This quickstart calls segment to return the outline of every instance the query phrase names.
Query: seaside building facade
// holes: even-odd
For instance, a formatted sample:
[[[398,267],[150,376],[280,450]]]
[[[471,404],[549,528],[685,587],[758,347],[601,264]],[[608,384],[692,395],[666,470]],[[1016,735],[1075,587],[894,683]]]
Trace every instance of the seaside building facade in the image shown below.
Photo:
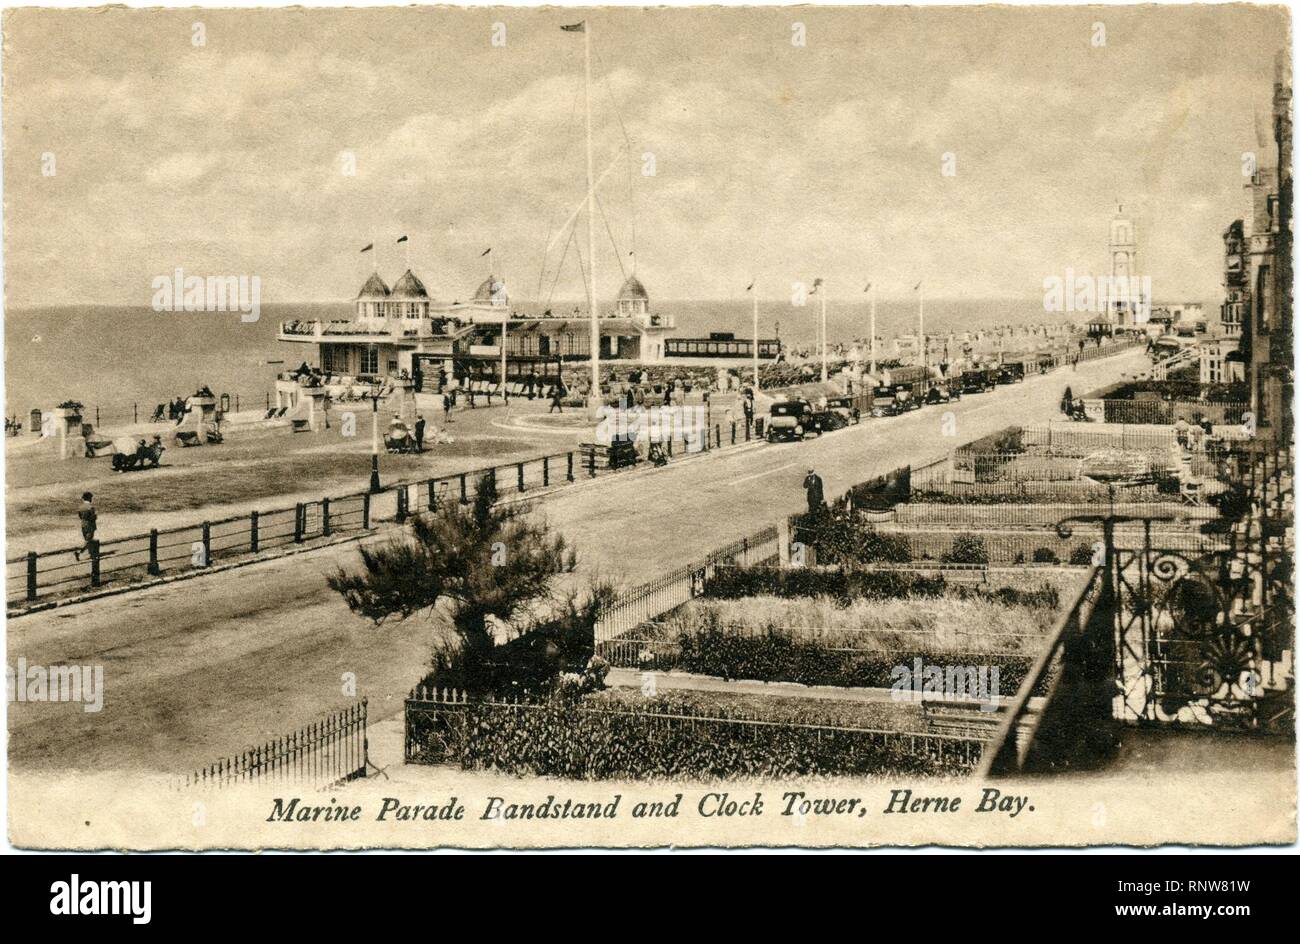
[[[421,279],[408,269],[391,287],[374,271],[358,291],[351,320],[298,320],[281,323],[278,340],[313,347],[315,356],[303,358],[307,367],[281,377],[276,389],[280,406],[296,407],[304,384],[311,383],[348,396],[346,392],[417,378],[421,390],[436,390],[441,383],[458,384],[468,380],[500,381],[503,361],[507,379],[535,376],[559,377],[561,363],[588,361],[591,354],[591,319],[576,306],[570,314],[526,314],[513,309],[504,281],[490,273],[467,302],[442,303],[432,298]],[[674,363],[685,365],[742,366],[752,362],[755,340],[717,332],[701,338],[675,337],[675,318],[654,311],[644,284],[633,274],[627,278],[607,314],[599,319],[601,362],[634,366]],[[781,358],[781,345],[777,339],[759,339],[759,359],[771,361]]]

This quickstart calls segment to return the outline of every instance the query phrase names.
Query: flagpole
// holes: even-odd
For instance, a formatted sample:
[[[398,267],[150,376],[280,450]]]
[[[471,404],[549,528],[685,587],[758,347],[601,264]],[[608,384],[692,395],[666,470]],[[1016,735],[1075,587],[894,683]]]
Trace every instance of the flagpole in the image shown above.
[[[583,21],[585,78],[584,93],[586,128],[587,216],[589,292],[589,304],[591,324],[591,350],[592,396],[597,407],[602,402],[599,370],[600,342],[598,306],[596,280],[596,270],[594,224],[594,180],[590,86],[591,82],[591,25],[589,21]]]
[[[501,359],[502,383],[502,392],[503,402],[508,402],[508,397],[506,393],[507,369],[507,346],[509,307],[508,303],[502,306]],[[504,286],[504,279],[494,281],[494,276],[492,260],[492,250],[489,248],[489,297],[495,302],[494,297],[497,283]]]
[[[920,338],[920,356],[921,366],[925,369],[927,361],[927,355],[925,339],[924,318],[924,298],[923,281],[918,284],[918,297],[919,301],[918,320],[918,327]]]
[[[871,350],[870,361],[871,365],[870,372],[873,376],[876,374],[877,368],[876,327],[876,287],[873,283],[871,287],[870,298],[870,352]]]
[[[753,295],[753,346],[754,390],[756,395],[760,388],[759,383],[760,364],[759,357],[759,307],[755,280],[751,288]]]
[[[826,305],[825,282],[823,282],[821,288],[821,380],[824,384],[828,379],[826,323]]]

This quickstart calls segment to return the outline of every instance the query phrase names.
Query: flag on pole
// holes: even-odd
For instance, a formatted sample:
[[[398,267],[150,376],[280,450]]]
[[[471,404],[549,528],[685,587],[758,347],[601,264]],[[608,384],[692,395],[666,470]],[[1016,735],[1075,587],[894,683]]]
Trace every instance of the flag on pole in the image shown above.
[[[575,24],[564,25],[560,26],[563,31],[572,32],[585,33],[585,21],[581,21]]]
[[[922,282],[919,281],[914,287],[914,291],[918,291],[921,288]]]
[[[373,250],[373,243],[368,244],[359,251],[364,254],[365,252]]]
[[[408,241],[408,237],[405,235],[401,235],[395,242],[399,244]]]
[[[483,251],[480,255],[480,257],[486,256],[491,253],[492,249],[489,247]]]
[[[866,287],[864,289],[864,293],[870,292],[871,287],[873,283],[867,283]]]
[[[751,281],[751,283],[747,286],[746,291],[747,292],[751,291],[756,283],[755,281]]]
[[[812,292],[815,293],[819,287],[823,284],[823,278],[816,278],[813,283]]]

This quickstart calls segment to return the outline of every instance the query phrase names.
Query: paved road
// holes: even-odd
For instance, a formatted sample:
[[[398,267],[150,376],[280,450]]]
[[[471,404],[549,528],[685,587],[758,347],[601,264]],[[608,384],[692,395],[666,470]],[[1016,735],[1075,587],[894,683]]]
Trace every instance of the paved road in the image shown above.
[[[376,628],[353,616],[323,582],[327,572],[355,560],[355,546],[347,545],[18,619],[9,623],[9,663],[104,665],[104,710],[94,715],[72,705],[10,703],[10,762],[20,768],[137,769],[178,772],[280,734],[346,702],[344,673],[354,673],[376,719],[399,712],[402,698],[427,663],[430,647],[443,630],[436,617]],[[930,408],[893,418],[876,420],[802,444],[761,446],[675,463],[667,469],[630,472],[558,491],[537,506],[575,542],[584,570],[635,583],[702,556],[719,545],[767,525],[804,504],[800,482],[811,465],[824,477],[829,495],[902,464],[921,460],[1008,425],[1052,419],[1065,384],[1084,391],[1140,370],[1146,362],[1140,349],[961,400],[950,406],[956,420],[956,438],[942,436],[942,409]]]

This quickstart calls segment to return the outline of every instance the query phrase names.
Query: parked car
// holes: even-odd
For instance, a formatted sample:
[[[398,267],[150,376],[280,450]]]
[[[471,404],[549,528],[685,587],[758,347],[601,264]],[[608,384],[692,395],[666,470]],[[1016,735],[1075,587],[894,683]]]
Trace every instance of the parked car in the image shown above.
[[[814,431],[814,410],[809,402],[801,399],[776,402],[772,404],[764,438],[769,442],[802,440],[809,432]]]
[[[1008,384],[1018,382],[1023,382],[1025,378],[1025,366],[1023,362],[1019,361],[1009,361],[1000,365],[997,372],[996,383],[1001,384]]]
[[[997,383],[994,371],[987,369],[974,369],[961,372],[961,393],[966,394],[985,392],[993,389]]]

